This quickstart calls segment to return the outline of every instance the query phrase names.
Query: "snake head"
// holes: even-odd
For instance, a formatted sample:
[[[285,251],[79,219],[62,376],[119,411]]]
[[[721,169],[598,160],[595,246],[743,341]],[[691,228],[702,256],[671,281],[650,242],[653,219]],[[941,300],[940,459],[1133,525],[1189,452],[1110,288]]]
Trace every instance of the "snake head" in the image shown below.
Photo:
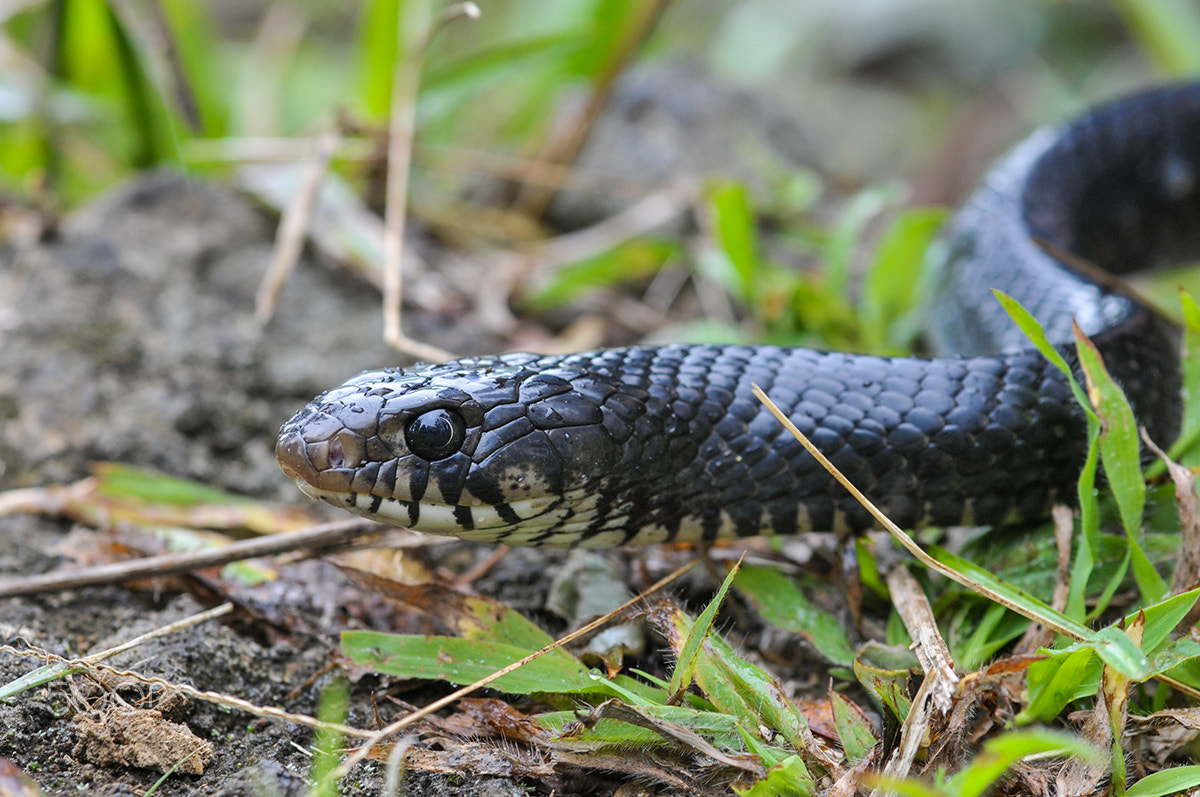
[[[619,457],[618,445],[605,427],[601,406],[613,391],[571,371],[537,368],[535,355],[510,355],[498,358],[462,360],[414,369],[366,372],[313,400],[282,427],[275,451],[280,466],[309,496],[362,515],[418,530],[489,541],[541,544],[532,538],[560,521],[568,496],[584,491],[591,481],[610,470]]]

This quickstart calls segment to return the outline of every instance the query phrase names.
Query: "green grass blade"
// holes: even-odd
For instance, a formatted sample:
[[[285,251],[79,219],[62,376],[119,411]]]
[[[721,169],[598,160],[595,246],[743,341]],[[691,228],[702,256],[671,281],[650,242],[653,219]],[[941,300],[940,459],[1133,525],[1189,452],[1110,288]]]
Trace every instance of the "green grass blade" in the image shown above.
[[[1067,629],[1076,639],[1088,639],[1094,633],[1085,626],[1054,610],[1035,597],[1009,584],[983,568],[938,546],[930,546],[929,553],[933,558],[975,581],[987,587],[1022,609],[1031,619],[1036,618],[1049,625]]]
[[[615,287],[622,283],[649,278],[659,271],[663,264],[678,254],[681,248],[678,243],[665,240],[634,239],[594,257],[572,263],[557,270],[525,300],[533,311],[543,311],[563,306],[599,289]]]
[[[978,606],[965,602],[961,610],[953,618],[947,640],[959,668],[965,671],[973,671],[990,659],[1005,645],[1022,634],[1028,627],[1029,621],[998,604],[987,604],[982,617],[978,617]],[[967,634],[962,638],[964,630]]]
[[[638,705],[638,712],[657,721],[678,726],[702,737],[721,750],[736,754],[742,752],[744,739],[736,718],[709,710],[699,710],[686,706],[656,705]],[[616,750],[628,751],[632,745],[640,748],[669,746],[673,744],[654,729],[603,716],[598,722],[588,727],[578,729],[571,737],[572,744],[583,744],[589,751]],[[579,716],[576,711],[556,711],[539,714],[533,718],[539,725],[553,732],[560,732],[571,723],[578,723]]]
[[[1090,417],[1094,417],[1087,395],[1077,381],[1063,356],[1048,339],[1041,324],[1013,298],[1001,291],[993,290],[993,293],[1009,315],[1021,330],[1041,353],[1067,377],[1076,400]]]
[[[790,701],[779,684],[761,669],[739,657],[730,645],[717,634],[711,633],[702,638],[704,655],[695,658],[693,678],[705,696],[719,711],[731,715],[751,729],[765,728],[775,731],[796,751],[804,753],[803,735],[807,732],[807,722],[794,703]],[[682,658],[684,644],[696,636],[694,629],[698,624],[681,611],[673,609],[659,621],[660,629]]]
[[[678,655],[676,666],[670,680],[669,694],[673,696],[680,696],[691,685],[698,658],[712,630],[716,615],[740,569],[740,560],[730,570],[716,594],[692,626]]]
[[[830,233],[823,251],[825,282],[833,295],[844,296],[849,281],[853,254],[863,239],[867,224],[900,198],[901,191],[895,183],[870,187],[858,192],[847,202]]]
[[[938,208],[916,208],[899,213],[884,233],[877,247],[864,280],[862,298],[859,309],[864,345],[868,350],[877,351],[888,345],[900,345],[903,341],[893,339],[891,331],[896,322],[914,309],[921,299],[920,290],[927,249],[945,220],[946,210]]]
[[[1080,364],[1086,379],[1089,402],[1100,422],[1099,448],[1104,470],[1119,511],[1129,544],[1133,574],[1144,599],[1154,603],[1167,593],[1167,586],[1146,555],[1140,543],[1142,519],[1145,507],[1146,487],[1141,467],[1140,455],[1141,447],[1136,420],[1123,392],[1108,374],[1100,355],[1090,340],[1076,326],[1075,331]]]
[[[341,793],[338,782],[337,771],[341,762],[344,737],[342,733],[328,726],[317,729],[313,747],[313,759],[309,777],[312,786],[305,797],[335,797]],[[317,717],[328,724],[343,724],[347,718],[349,697],[348,684],[344,678],[336,677],[329,681],[321,692]]]
[[[1140,467],[1140,445],[1136,420],[1122,389],[1111,379],[1098,350],[1077,326],[1075,332],[1080,365],[1085,377],[1089,402],[1101,422],[1100,451],[1106,477],[1112,487],[1126,532],[1135,538],[1140,530],[1145,501],[1145,484]]]
[[[1115,0],[1113,4],[1140,45],[1163,72],[1177,78],[1194,76],[1200,72],[1200,8],[1191,0]]]
[[[946,790],[957,797],[981,797],[1015,764],[1029,756],[1036,755],[1049,755],[1068,756],[1099,764],[1105,760],[1104,754],[1077,736],[1046,730],[1028,730],[1006,733],[989,740],[971,762],[948,781]]]
[[[28,673],[0,686],[0,701],[7,701],[24,691],[41,686],[63,677],[82,671],[84,667],[61,662],[44,665]]]
[[[1145,617],[1145,624],[1142,637],[1142,648],[1150,655],[1154,655],[1162,645],[1166,644],[1171,633],[1188,613],[1200,598],[1200,587],[1177,595],[1170,596],[1141,610]],[[1126,616],[1127,624],[1132,623],[1139,612],[1133,612]]]
[[[736,284],[726,286],[746,304],[753,306],[758,296],[756,276],[760,270],[760,262],[756,219],[747,189],[744,184],[735,182],[723,182],[713,185],[708,194],[709,207],[717,243],[733,268]]]
[[[587,34],[579,28],[567,31],[503,42],[460,57],[452,62],[431,68],[422,80],[422,90],[436,91],[454,88],[457,84],[487,81],[519,66],[525,60],[540,57],[550,57],[578,47],[586,40]]]
[[[1183,415],[1180,437],[1170,449],[1171,457],[1188,467],[1200,465],[1200,419],[1200,307],[1186,291],[1180,291],[1183,322],[1183,355],[1182,362],[1183,384]]]
[[[218,504],[250,504],[254,501],[244,496],[239,496],[205,484],[119,463],[98,463],[91,468],[97,479],[97,492],[104,496],[136,499],[149,502],[188,506],[207,503]]]

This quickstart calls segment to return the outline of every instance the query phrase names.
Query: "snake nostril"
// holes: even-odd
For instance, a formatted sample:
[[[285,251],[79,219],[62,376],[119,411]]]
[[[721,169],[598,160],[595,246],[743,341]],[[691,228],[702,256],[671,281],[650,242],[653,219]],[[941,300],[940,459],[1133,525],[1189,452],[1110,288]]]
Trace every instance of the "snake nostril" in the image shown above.
[[[330,468],[339,469],[345,466],[345,452],[340,434],[329,441],[327,455]]]
[[[348,429],[344,429],[329,440],[327,448],[327,455],[330,469],[353,469],[361,466],[371,458],[367,456],[366,442],[362,436]]]

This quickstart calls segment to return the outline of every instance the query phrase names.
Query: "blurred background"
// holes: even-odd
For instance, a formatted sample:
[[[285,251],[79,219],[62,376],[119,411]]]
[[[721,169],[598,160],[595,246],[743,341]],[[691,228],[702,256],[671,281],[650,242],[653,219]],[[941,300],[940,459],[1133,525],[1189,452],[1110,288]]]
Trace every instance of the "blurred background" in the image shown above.
[[[891,351],[908,347],[921,253],[942,218],[930,208],[958,202],[991,160],[1032,128],[1133,88],[1197,73],[1200,68],[1200,7],[1190,0],[1047,2],[1043,0],[866,0],[850,3],[827,0],[481,0],[476,4],[444,4],[426,0],[241,2],[6,0],[0,4],[0,238],[10,243],[48,234],[57,217],[139,171],[159,167],[231,185],[279,212],[295,197],[304,165],[322,145],[332,158],[309,234],[323,255],[379,281],[389,127],[408,138],[399,149],[412,156],[406,195],[406,255],[420,260],[404,301],[436,314],[477,313],[483,338],[457,348],[574,348],[655,338],[751,338]],[[488,273],[486,297],[464,283],[462,260]],[[858,288],[857,273],[883,267],[883,282],[904,290]],[[558,235],[586,229],[596,235],[546,248]]]

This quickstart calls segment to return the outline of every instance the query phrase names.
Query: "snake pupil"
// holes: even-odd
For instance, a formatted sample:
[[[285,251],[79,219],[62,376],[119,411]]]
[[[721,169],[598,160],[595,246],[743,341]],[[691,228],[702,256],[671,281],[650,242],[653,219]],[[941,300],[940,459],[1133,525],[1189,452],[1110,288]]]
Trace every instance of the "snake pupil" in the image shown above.
[[[460,415],[445,409],[436,409],[419,415],[408,424],[405,431],[405,437],[408,448],[415,455],[429,461],[437,461],[450,456],[459,450],[465,438],[465,424]]]

